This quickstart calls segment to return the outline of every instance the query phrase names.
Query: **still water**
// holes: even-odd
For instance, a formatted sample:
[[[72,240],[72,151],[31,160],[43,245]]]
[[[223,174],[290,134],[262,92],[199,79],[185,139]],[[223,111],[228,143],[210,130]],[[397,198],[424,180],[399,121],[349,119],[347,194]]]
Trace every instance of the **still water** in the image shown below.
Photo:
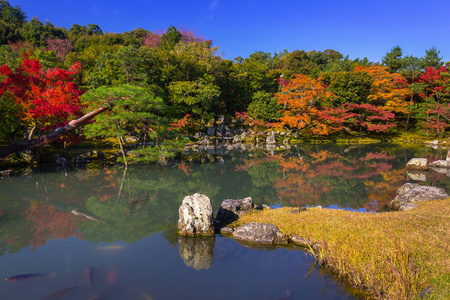
[[[108,165],[100,161],[77,166],[62,167],[50,166],[26,169],[0,179],[0,299],[247,299],[363,299],[332,275],[313,265],[313,259],[303,251],[290,247],[284,248],[252,249],[241,245],[234,240],[218,236],[207,239],[179,238],[176,233],[179,206],[184,196],[199,192],[211,197],[216,212],[224,199],[235,199],[251,196],[256,204],[264,203],[274,207],[303,205],[356,210],[371,213],[384,210],[386,203],[395,197],[395,190],[405,182],[419,182],[450,190],[450,180],[447,174],[430,170],[424,173],[406,173],[405,164],[411,157],[427,157],[430,161],[445,158],[446,150],[422,147],[406,148],[390,145],[343,146],[331,145],[301,145],[288,150],[271,153],[262,149],[257,151],[227,151],[221,148],[189,153],[189,159],[166,167],[155,165],[132,165],[126,169],[121,166]],[[19,274],[45,274],[28,280],[9,281],[3,280]]]

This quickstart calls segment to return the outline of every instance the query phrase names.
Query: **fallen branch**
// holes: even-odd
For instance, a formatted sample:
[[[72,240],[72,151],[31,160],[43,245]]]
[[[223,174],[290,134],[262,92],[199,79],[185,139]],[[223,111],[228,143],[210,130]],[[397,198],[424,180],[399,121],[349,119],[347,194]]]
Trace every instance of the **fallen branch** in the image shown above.
[[[98,115],[109,109],[108,107],[101,107],[86,114],[78,119],[70,121],[67,125],[58,128],[49,134],[37,139],[29,140],[25,140],[18,143],[14,143],[0,150],[0,158],[6,157],[7,155],[18,152],[38,147],[48,144],[52,143],[62,136],[84,125]]]

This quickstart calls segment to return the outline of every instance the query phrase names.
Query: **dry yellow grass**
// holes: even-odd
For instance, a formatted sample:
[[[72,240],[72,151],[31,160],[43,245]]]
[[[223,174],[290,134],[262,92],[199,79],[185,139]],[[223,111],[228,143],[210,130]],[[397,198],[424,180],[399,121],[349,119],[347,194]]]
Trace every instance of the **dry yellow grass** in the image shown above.
[[[432,287],[432,293],[428,299],[450,299],[450,199],[424,202],[416,209],[403,212],[371,213],[363,213],[340,210],[313,208],[298,214],[292,214],[289,207],[272,210],[258,211],[242,216],[232,227],[251,222],[270,223],[276,225],[284,233],[292,237],[297,235],[321,246],[310,250],[318,261],[349,280],[351,284],[368,290],[377,299],[417,299],[423,289]]]

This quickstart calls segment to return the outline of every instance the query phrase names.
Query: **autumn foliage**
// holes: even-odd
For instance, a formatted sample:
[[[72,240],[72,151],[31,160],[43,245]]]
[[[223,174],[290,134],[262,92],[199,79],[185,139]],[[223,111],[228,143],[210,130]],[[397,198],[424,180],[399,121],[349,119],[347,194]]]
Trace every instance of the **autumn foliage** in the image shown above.
[[[26,55],[21,65],[13,71],[9,66],[5,65],[0,68],[0,74],[6,78],[0,84],[0,93],[4,93],[9,92],[14,96],[14,101],[22,106],[24,112],[23,119],[31,125],[43,127],[50,124],[61,123],[67,121],[70,116],[80,116],[82,107],[80,101],[80,97],[83,93],[73,81],[73,77],[81,71],[81,64],[76,63],[66,70],[56,68],[44,70],[38,60],[29,59]]]

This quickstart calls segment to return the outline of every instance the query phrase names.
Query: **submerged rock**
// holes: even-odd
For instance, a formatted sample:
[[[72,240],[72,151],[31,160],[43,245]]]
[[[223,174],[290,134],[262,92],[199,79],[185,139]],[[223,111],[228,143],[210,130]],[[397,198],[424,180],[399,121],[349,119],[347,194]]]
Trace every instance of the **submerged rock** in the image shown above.
[[[233,238],[240,241],[265,244],[288,244],[288,237],[282,233],[276,226],[272,224],[262,223],[250,223],[239,226],[235,229],[232,235]]]
[[[210,197],[197,193],[193,195],[185,197],[179,209],[178,231],[179,235],[189,236],[202,235],[214,235],[214,228],[213,209]]]
[[[178,236],[179,246],[179,252],[180,256],[183,260],[186,266],[191,267],[197,270],[209,269],[213,261],[213,254],[215,243],[215,237],[190,237]]]
[[[441,188],[432,187],[428,186],[418,186],[406,190],[398,195],[390,202],[388,206],[392,209],[401,210],[408,210],[417,207],[416,203],[424,201],[433,200],[437,200],[447,198],[450,196]]]
[[[406,165],[406,169],[413,170],[428,170],[428,162],[426,158],[411,158]]]
[[[243,214],[249,212],[253,209],[254,205],[253,200],[250,196],[246,198],[237,200],[227,199],[223,201],[219,210],[216,217],[216,220],[224,224],[228,224],[236,220]]]

